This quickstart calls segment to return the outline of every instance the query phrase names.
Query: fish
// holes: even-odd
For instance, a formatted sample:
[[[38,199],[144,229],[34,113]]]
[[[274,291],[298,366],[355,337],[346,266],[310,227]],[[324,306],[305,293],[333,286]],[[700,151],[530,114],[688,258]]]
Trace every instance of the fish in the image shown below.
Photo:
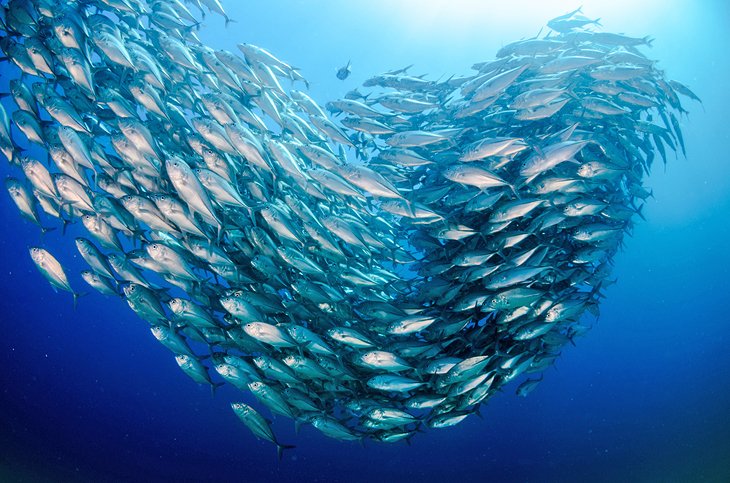
[[[40,247],[30,247],[29,252],[32,260],[38,269],[54,288],[58,288],[72,293],[75,309],[78,299],[82,294],[73,290],[70,284],[63,268],[56,258],[46,250]]]
[[[192,350],[183,336],[175,332],[175,330],[163,325],[156,325],[149,327],[153,335],[161,344],[169,349],[174,353],[184,355],[192,358],[196,357]]]
[[[542,380],[542,377],[538,379],[526,379],[516,390],[516,394],[521,397],[527,397],[537,386]]]
[[[295,347],[296,343],[288,334],[277,327],[268,323],[255,321],[247,324],[242,328],[246,334],[255,339],[275,347]]]
[[[359,356],[359,360],[361,365],[370,369],[387,371],[392,372],[397,372],[414,368],[396,354],[385,351],[375,350],[366,352]]]
[[[177,354],[175,357],[176,362],[183,372],[198,384],[206,384],[210,385],[212,393],[215,394],[215,389],[223,384],[222,382],[214,383],[209,376],[207,368],[200,362],[199,358],[185,354]]]
[[[6,1],[0,62],[11,94],[0,106],[0,150],[14,171],[5,186],[22,216],[45,231],[80,222],[75,244],[85,264],[81,279],[105,296],[121,296],[192,381],[215,388],[225,383],[256,398],[230,406],[255,437],[274,443],[280,459],[284,448],[259,409],[312,425],[328,437],[344,441],[408,441],[423,428],[445,428],[461,423],[511,383],[529,375],[515,390],[522,397],[532,392],[563,348],[588,330],[620,248],[652,192],[643,185],[654,161],[687,148],[682,131],[685,99],[702,102],[685,84],[671,80],[644,51],[653,40],[597,30],[601,22],[576,10],[547,21],[549,33],[505,44],[491,60],[475,63],[468,74],[434,79],[410,66],[371,76],[342,98],[319,102],[300,70],[263,47],[242,41],[235,52],[210,48],[197,36],[206,10],[231,22],[220,0],[196,0],[197,11],[176,0],[149,2],[88,0],[80,10],[74,2]],[[32,247],[31,258],[52,286],[78,296],[65,273],[67,255]],[[335,73],[343,82],[352,74],[350,61]]]
[[[310,419],[311,424],[325,435],[339,440],[350,441],[358,440],[361,438],[347,427],[332,417],[324,416],[315,416]]]
[[[263,439],[272,442],[277,448],[277,454],[280,461],[284,450],[295,448],[295,445],[290,445],[280,444],[277,440],[270,426],[270,422],[265,419],[252,407],[244,403],[232,403],[231,406],[234,412],[239,418],[251,431],[257,438]]]
[[[367,381],[367,385],[372,388],[377,390],[391,392],[409,392],[419,388],[426,384],[406,377],[389,375],[381,375],[373,377]]]
[[[351,73],[351,61],[348,61],[346,65],[342,67],[339,68],[336,73],[336,76],[338,79],[343,81],[348,78]]]
[[[6,177],[5,185],[13,201],[24,218],[38,225],[44,233],[54,229],[53,227],[47,228],[42,225],[38,208],[38,202],[28,189],[19,179],[11,177]]]
[[[600,18],[593,20],[586,18],[582,13],[582,6],[577,9],[564,15],[562,15],[554,18],[547,22],[548,27],[558,32],[564,33],[591,25],[595,25],[600,26]]]
[[[113,295],[120,296],[116,281],[112,278],[107,277],[94,272],[86,270],[81,272],[80,273],[85,282],[100,293],[104,295]]]

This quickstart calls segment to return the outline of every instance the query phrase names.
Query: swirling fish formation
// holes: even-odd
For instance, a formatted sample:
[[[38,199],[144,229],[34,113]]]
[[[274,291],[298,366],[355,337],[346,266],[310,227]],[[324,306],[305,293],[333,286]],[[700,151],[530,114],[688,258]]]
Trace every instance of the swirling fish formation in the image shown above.
[[[89,268],[81,277],[101,293],[123,297],[194,381],[214,387],[225,382],[253,394],[262,406],[342,440],[373,439],[389,443],[409,438],[421,427],[442,428],[464,421],[505,384],[522,377],[517,394],[526,395],[542,378],[523,378],[552,366],[563,346],[588,329],[578,321],[586,310],[595,314],[613,258],[650,192],[641,183],[656,158],[684,146],[678,116],[684,113],[678,94],[698,99],[685,85],[669,80],[641,51],[651,40],[603,32],[578,11],[551,20],[549,35],[507,44],[493,60],[476,64],[471,75],[436,81],[410,75],[407,67],[366,80],[367,94],[356,91],[325,106],[330,115],[302,90],[306,85],[299,71],[258,46],[241,44],[239,53],[210,49],[195,37],[204,6],[225,16],[217,0],[187,2],[201,10],[196,16],[181,0],[12,0],[4,2],[1,47],[8,61],[2,65],[14,103],[9,119],[3,107],[0,142],[5,157],[20,170],[6,185],[22,214],[45,229],[54,217],[65,225],[80,220],[89,233],[75,242]],[[33,247],[31,258],[54,286],[75,293],[60,263],[45,248]],[[266,420],[250,403],[233,403],[233,410],[254,433],[283,449]]]

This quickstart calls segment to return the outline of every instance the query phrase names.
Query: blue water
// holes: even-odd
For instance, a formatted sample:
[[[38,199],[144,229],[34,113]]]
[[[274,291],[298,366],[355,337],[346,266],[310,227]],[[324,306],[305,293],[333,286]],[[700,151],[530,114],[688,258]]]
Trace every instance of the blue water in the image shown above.
[[[546,372],[544,382],[526,399],[516,397],[512,385],[459,426],[416,435],[410,446],[335,442],[307,425],[296,435],[291,421],[280,418],[273,424],[281,442],[298,445],[278,464],[273,446],[255,439],[230,410],[229,403],[243,397],[227,385],[212,398],[208,387],[199,387],[180,371],[170,352],[153,340],[148,324],[135,316],[123,300],[88,295],[74,312],[69,293],[54,293],[32,264],[26,248],[41,241],[38,228],[22,220],[5,192],[0,199],[0,481],[415,481],[507,481],[528,482],[641,481],[730,481],[730,281],[730,119],[730,57],[730,8],[725,1],[583,1],[585,14],[601,18],[607,30],[657,38],[648,54],[659,60],[669,77],[687,83],[704,101],[704,106],[686,103],[692,114],[682,121],[689,158],[672,159],[666,170],[656,164],[648,184],[655,191],[644,210],[647,221],[638,224],[615,261],[615,284],[606,290],[600,317],[589,334],[564,350],[556,368]],[[545,21],[575,6],[569,2],[420,1],[350,0],[283,1],[223,2],[236,22],[224,30],[221,18],[208,18],[200,36],[209,45],[234,50],[236,41],[260,44],[298,67],[312,83],[312,95],[321,102],[339,97],[374,73],[415,63],[412,72],[438,76],[465,72],[473,62],[488,59],[505,43],[536,34]],[[84,286],[77,272],[85,268],[72,243],[82,230],[75,226],[65,238],[53,231],[41,242],[66,264],[73,286]],[[334,72],[352,58],[353,75],[342,83]],[[3,163],[0,175],[13,174]]]

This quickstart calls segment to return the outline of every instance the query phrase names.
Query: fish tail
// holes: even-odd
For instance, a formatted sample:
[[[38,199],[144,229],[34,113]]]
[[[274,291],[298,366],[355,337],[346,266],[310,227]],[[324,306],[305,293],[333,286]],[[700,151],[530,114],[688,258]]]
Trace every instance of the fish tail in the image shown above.
[[[295,448],[297,446],[293,445],[288,445],[276,443],[278,460],[281,461],[282,459],[284,450],[291,449]]]
[[[72,292],[73,298],[73,309],[76,310],[78,301],[78,299],[88,294],[88,292]]]
[[[575,337],[575,333],[573,332],[568,335],[568,339],[571,344],[575,347],[576,345],[574,338]]]
[[[62,228],[62,235],[65,235],[68,225],[73,223],[73,215],[72,211],[69,215],[71,219],[64,219],[60,209],[58,214],[61,214]]]
[[[13,147],[11,154],[11,159],[8,160],[9,164],[19,166],[20,162],[18,158],[21,153],[24,152],[22,148]]]
[[[215,397],[216,392],[217,388],[222,386],[226,383],[224,382],[220,382],[212,384],[211,385],[211,393],[212,397]]]
[[[645,204],[646,203],[642,204],[637,208],[635,208],[635,211],[639,216],[642,220],[646,221],[646,219],[643,213],[643,209],[645,205]]]
[[[474,414],[475,414],[481,419],[483,419],[483,417],[480,410],[480,406],[477,406],[474,410]]]
[[[41,235],[44,235],[49,232],[52,231],[56,230],[56,227],[47,227],[41,226]]]
[[[300,431],[302,423],[300,419],[295,419],[294,424],[295,430],[295,434],[298,435]]]
[[[527,183],[522,184],[518,185],[508,183],[507,185],[514,195],[516,199],[521,199],[521,197],[518,192],[520,188],[526,185]]]

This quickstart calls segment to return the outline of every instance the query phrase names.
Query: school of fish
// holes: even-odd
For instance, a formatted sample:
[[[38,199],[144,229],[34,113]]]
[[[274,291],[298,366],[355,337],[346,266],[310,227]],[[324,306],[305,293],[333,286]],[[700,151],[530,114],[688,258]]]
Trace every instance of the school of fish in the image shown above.
[[[218,0],[3,0],[0,44],[2,73],[11,97],[0,105],[0,150],[16,172],[5,184],[22,215],[46,231],[80,221],[88,234],[75,242],[88,267],[80,277],[101,294],[123,297],[192,380],[215,387],[225,382],[254,396],[231,407],[253,434],[283,449],[261,409],[294,419],[339,440],[406,441],[423,428],[451,427],[473,414],[504,385],[520,379],[519,396],[534,389],[565,346],[588,329],[580,320],[585,311],[595,314],[615,256],[650,193],[642,184],[654,161],[685,148],[679,121],[686,112],[679,96],[700,101],[685,85],[672,81],[643,53],[652,40],[605,32],[578,10],[549,21],[549,34],[504,45],[492,60],[475,64],[470,75],[439,80],[409,74],[410,66],[373,77],[344,98],[320,105],[309,96],[301,72],[264,49],[244,42],[237,52],[210,49],[195,34],[207,10],[228,17]],[[31,259],[54,287],[79,295],[59,261],[43,247],[32,247]]]

